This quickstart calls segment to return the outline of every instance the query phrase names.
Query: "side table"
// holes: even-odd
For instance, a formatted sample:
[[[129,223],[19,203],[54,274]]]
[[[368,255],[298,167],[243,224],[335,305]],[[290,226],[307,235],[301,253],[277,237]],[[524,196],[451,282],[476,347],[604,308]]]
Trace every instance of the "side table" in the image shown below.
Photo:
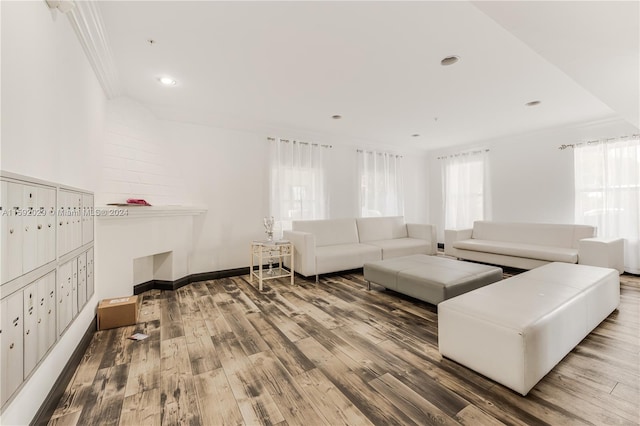
[[[250,282],[253,282],[253,278],[256,277],[259,283],[259,290],[263,291],[263,281],[266,280],[278,278],[290,277],[292,286],[294,283],[294,251],[293,244],[287,240],[280,240],[276,241],[254,241],[251,243],[250,264]],[[288,270],[283,267],[283,260],[286,256],[290,256],[290,269]],[[265,261],[274,266],[265,271],[263,267]],[[254,261],[258,261],[258,269],[254,271]]]

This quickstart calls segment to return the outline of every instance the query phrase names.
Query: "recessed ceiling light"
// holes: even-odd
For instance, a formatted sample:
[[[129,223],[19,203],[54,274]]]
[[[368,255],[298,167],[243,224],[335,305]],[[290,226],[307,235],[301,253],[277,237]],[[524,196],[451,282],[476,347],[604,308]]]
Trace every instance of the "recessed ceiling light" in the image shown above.
[[[455,55],[451,55],[453,56],[448,56],[442,59],[441,61],[441,65],[443,66],[447,66],[452,65],[456,63],[460,60],[460,57]]]
[[[536,106],[540,104],[542,102],[538,100],[534,100],[536,101],[531,101],[526,103],[525,105],[530,107],[532,106]]]
[[[167,86],[172,86],[176,85],[176,80],[170,77],[164,76],[166,77],[163,77],[159,78],[159,82],[164,85]]]
[[[342,116],[340,115],[333,115],[331,118],[335,120],[342,119]]]
[[[418,137],[421,135],[417,133],[414,134],[412,134],[411,137]]]

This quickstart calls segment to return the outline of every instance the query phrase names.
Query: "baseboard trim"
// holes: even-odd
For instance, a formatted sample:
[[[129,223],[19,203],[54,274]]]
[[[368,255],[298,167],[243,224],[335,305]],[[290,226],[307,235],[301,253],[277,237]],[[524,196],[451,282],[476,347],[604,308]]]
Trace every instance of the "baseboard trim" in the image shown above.
[[[61,399],[77,368],[80,364],[97,328],[97,317],[94,317],[81,340],[76,348],[59,376],[30,424],[31,426],[38,425],[44,425],[48,424]]]
[[[160,280],[151,280],[134,286],[133,294],[137,295],[149,290],[155,289],[162,290],[176,290],[191,283],[230,277],[245,275],[249,273],[249,268],[247,267],[217,271],[192,274],[178,279],[174,281]]]

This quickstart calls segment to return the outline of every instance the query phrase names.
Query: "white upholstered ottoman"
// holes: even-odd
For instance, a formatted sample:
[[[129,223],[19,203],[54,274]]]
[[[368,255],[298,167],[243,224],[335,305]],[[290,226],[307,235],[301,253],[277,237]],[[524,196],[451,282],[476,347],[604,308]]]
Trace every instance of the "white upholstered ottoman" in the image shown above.
[[[565,263],[551,263],[524,273],[445,301],[438,305],[438,332],[439,350],[442,355],[468,367],[524,395],[585,337],[620,304],[619,273],[613,269]]]

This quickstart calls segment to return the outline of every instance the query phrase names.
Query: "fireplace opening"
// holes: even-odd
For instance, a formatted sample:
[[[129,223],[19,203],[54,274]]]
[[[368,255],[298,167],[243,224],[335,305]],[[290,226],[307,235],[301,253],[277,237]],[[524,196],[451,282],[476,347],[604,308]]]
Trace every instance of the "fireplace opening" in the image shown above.
[[[134,286],[156,280],[163,281],[173,281],[173,252],[170,251],[133,259],[133,284]]]

